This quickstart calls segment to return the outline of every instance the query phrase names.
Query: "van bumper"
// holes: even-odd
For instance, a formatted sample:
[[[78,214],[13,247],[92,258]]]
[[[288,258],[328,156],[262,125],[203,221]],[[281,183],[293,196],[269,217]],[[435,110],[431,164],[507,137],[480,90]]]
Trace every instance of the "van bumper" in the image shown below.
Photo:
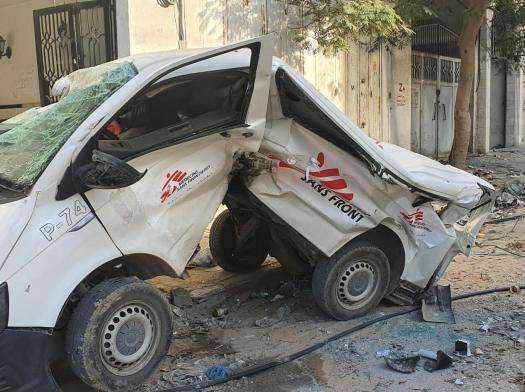
[[[61,391],[51,373],[50,364],[59,358],[63,347],[61,339],[47,330],[39,329],[14,329],[8,328],[0,333],[0,392]]]

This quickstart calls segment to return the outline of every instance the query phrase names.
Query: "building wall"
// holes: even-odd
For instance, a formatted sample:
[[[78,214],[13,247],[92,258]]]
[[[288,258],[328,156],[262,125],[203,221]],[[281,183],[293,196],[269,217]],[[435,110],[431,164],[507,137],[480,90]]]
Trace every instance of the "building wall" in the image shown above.
[[[150,0],[146,1],[142,0],[127,0],[128,4],[129,20],[129,40],[130,54],[167,50],[179,48],[179,40],[175,15],[175,7],[163,8],[158,5],[156,1]],[[117,25],[117,35],[119,33]]]
[[[525,76],[522,70],[521,75],[521,105],[520,116],[521,118],[520,127],[518,131],[518,135],[516,136],[516,140],[518,145],[524,145],[525,143]]]
[[[506,75],[507,71],[505,66],[499,62],[492,60],[491,59],[490,78],[491,85],[490,86],[490,134],[489,132],[490,139],[489,148],[499,147],[503,147],[505,144],[506,102]]]
[[[391,123],[390,130],[389,142],[400,146],[409,149],[411,148],[411,122],[412,118],[411,113],[412,107],[411,98],[412,100],[411,85],[411,71],[412,53],[411,49],[408,45],[401,48],[392,49],[390,69],[392,74],[391,81],[389,84],[390,90],[388,91]]]

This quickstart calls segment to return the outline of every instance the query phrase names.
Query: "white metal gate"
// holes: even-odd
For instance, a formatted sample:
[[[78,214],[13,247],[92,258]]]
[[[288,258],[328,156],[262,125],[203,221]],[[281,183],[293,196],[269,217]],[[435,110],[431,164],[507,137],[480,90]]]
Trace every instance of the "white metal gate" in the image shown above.
[[[438,158],[447,156],[450,152],[452,146],[454,122],[454,107],[459,77],[460,59],[423,53],[413,52],[412,59],[412,119],[411,123],[412,149],[424,155]]]

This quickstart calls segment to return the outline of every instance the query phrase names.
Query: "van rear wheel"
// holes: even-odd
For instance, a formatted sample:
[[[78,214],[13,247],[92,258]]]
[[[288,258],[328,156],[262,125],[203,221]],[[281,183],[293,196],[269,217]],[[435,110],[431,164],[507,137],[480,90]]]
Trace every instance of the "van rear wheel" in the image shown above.
[[[372,243],[365,241],[357,241],[346,246],[329,260],[317,264],[314,272],[312,284],[314,299],[321,309],[335,319],[346,320],[362,316],[377,306],[386,293],[390,277],[390,268],[388,260],[383,251]]]
[[[139,387],[155,371],[157,366],[166,354],[171,341],[172,329],[172,319],[170,306],[162,294],[154,287],[136,278],[122,277],[104,281],[89,291],[82,299],[69,322],[66,340],[66,351],[71,367],[75,374],[87,384],[98,390],[109,391],[127,391]]]
[[[244,238],[239,238],[233,217],[229,210],[225,210],[217,216],[210,229],[209,240],[209,246],[212,257],[217,264],[226,271],[238,273],[255,270],[261,266],[266,259],[270,251],[271,241],[269,232],[265,226],[254,218],[249,217],[245,223],[252,219],[251,223],[243,225],[251,227],[246,232],[241,234]]]

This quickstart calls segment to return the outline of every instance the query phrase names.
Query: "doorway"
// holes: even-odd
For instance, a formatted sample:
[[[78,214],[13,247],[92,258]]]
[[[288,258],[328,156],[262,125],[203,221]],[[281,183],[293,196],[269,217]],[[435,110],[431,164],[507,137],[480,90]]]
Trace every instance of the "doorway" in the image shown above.
[[[40,90],[41,105],[47,105],[55,101],[50,95],[51,88],[58,79],[78,69],[94,66],[117,58],[115,14],[115,0],[97,0],[73,3],[34,11],[35,38]]]
[[[491,68],[491,75],[490,114],[490,148],[505,147],[506,110],[506,98],[507,68],[505,62],[496,59],[492,59]]]
[[[436,159],[448,156],[452,147],[454,123],[454,109],[460,70],[460,60],[456,58],[417,52],[412,53],[412,119],[411,123],[412,149],[417,152]]]

